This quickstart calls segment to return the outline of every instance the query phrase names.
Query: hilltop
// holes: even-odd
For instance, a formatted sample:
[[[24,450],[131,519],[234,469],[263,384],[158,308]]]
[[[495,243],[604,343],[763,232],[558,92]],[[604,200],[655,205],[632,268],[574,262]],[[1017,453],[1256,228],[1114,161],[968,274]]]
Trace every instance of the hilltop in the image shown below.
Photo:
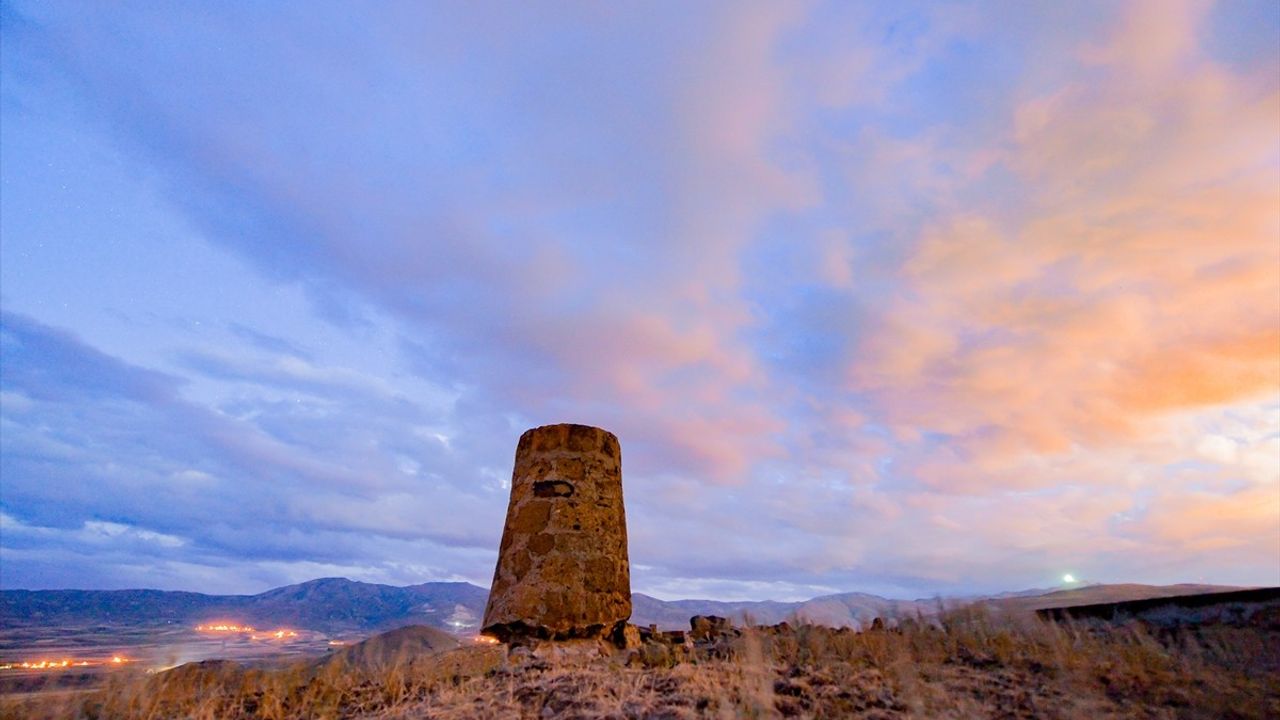
[[[330,633],[369,633],[418,623],[458,634],[477,633],[489,591],[466,582],[431,582],[401,587],[335,578],[323,578],[249,595],[214,595],[176,591],[144,590],[0,590],[0,631],[18,628],[98,625],[133,626],[200,623],[228,619],[261,626],[290,626]],[[796,618],[833,627],[863,627],[876,617],[893,618],[936,614],[940,606],[980,600],[1005,611],[1029,611],[1045,608],[1233,590],[1239,588],[1207,585],[1098,585],[1059,590],[1032,590],[974,598],[898,600],[857,592],[828,595],[797,602],[759,601],[721,601],[694,599],[666,601],[642,594],[633,594],[632,623],[642,626],[653,624],[666,629],[685,628],[692,615],[713,615],[768,624]]]
[[[0,698],[0,718],[133,718],[178,717],[297,720],[316,717],[386,720],[393,718],[614,718],[618,719],[755,717],[764,718],[966,719],[975,717],[1140,720],[1155,718],[1272,718],[1280,708],[1280,626],[1274,601],[1245,622],[1168,628],[1098,623],[1060,625],[1009,614],[994,614],[983,604],[943,611],[936,622],[858,632],[806,624],[725,628],[701,636],[695,631],[625,649],[590,640],[512,645],[461,642],[446,633],[419,626],[390,631],[321,659],[257,666],[221,660],[190,663],[159,674],[126,669],[101,686],[77,692],[46,692]]]

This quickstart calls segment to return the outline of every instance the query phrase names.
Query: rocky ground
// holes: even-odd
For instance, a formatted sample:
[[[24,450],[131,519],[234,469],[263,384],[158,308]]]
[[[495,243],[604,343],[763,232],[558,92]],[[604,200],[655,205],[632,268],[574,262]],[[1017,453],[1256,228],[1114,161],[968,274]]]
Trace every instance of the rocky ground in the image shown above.
[[[4,703],[3,717],[164,718],[765,718],[1280,718],[1280,617],[1259,617],[1251,626],[1157,629],[1146,626],[1068,625],[998,619],[977,611],[951,613],[939,625],[916,624],[858,632],[811,626],[732,628],[714,619],[695,619],[689,632],[657,633],[635,627],[613,640],[436,648],[433,637],[405,631],[391,639],[406,642],[403,655],[384,640],[373,663],[316,662],[275,668],[249,668],[233,663],[192,664],[160,675],[122,679],[108,688],[69,697]]]

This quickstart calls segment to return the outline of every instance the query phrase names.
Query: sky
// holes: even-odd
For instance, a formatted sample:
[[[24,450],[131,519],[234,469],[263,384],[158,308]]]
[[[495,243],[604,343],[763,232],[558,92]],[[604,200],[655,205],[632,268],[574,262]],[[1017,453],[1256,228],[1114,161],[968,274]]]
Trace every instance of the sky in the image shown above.
[[[1269,0],[1111,2],[299,3],[1,2],[0,33],[0,588],[154,588],[245,594],[328,575],[398,585],[454,579],[489,585],[506,510],[516,440],[526,428],[567,421],[606,427],[621,439],[633,590],[665,598],[798,599],[851,590],[912,599],[1056,586],[1068,572],[1080,581],[1280,585],[1280,6]]]

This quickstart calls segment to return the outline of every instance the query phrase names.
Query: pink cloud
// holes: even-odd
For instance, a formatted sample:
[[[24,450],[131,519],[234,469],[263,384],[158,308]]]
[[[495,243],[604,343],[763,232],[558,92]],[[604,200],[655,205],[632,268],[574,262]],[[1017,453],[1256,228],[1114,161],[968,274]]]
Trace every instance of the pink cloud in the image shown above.
[[[1015,478],[996,469],[1024,459],[1125,442],[1154,431],[1166,413],[1269,397],[1280,389],[1280,176],[1275,163],[1280,154],[1280,89],[1272,75],[1233,74],[1201,54],[1194,38],[1198,5],[1177,9],[1160,2],[1123,21],[1107,45],[1082,52],[1099,75],[1026,100],[1014,112],[1000,161],[1025,184],[1026,199],[1012,205],[998,199],[928,223],[899,272],[905,286],[863,341],[848,371],[849,388],[869,395],[891,423],[950,435],[947,449],[917,467],[923,479],[939,487],[1005,482],[1034,487],[1048,481],[1032,472]]]

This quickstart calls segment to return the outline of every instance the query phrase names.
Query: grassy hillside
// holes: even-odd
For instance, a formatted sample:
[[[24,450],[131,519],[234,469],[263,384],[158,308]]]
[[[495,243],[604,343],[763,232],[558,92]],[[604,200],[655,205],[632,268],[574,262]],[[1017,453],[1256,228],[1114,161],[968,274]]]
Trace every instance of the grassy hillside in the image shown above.
[[[187,666],[154,676],[120,674],[108,687],[85,693],[6,698],[0,705],[0,718],[243,718],[651,718],[792,717],[815,718],[1210,718],[1260,719],[1280,716],[1280,620],[1274,616],[1253,627],[1213,626],[1154,634],[1138,627],[1056,625],[992,614],[977,606],[943,614],[941,628],[912,624],[900,631],[856,632],[804,625],[787,628],[750,628],[735,637],[675,647],[650,644],[628,652],[588,643],[510,649],[501,645],[472,645],[450,650],[430,634],[396,639],[419,648],[414,654],[370,665],[336,663],[252,669],[221,661]]]

